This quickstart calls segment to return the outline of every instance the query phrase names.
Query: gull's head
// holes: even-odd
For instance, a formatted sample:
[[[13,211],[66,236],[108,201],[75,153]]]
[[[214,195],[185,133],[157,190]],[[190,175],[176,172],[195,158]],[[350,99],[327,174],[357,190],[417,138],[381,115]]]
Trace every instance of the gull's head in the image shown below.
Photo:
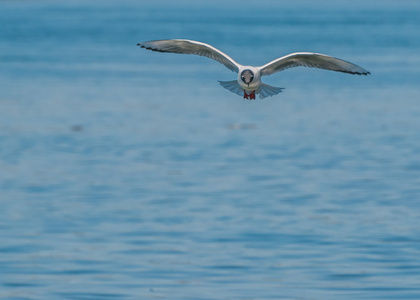
[[[240,76],[242,81],[249,86],[249,84],[253,81],[254,77],[254,73],[251,70],[247,69],[243,71],[242,71]]]

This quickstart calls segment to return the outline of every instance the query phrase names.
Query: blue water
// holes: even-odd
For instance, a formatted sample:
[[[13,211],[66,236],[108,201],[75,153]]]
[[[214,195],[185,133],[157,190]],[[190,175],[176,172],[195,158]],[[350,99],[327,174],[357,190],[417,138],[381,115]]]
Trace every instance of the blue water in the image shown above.
[[[418,1],[289,1],[121,1],[0,1],[0,299],[391,299],[420,299],[420,5]],[[138,42],[165,38],[188,38],[210,43],[244,64],[258,65],[295,51],[321,52],[353,62],[371,71],[371,76],[358,76],[304,68],[291,69],[263,79],[269,84],[286,88],[281,94],[264,100],[248,101],[223,89],[216,80],[233,80],[237,76],[221,65],[202,57],[156,53],[135,47]]]

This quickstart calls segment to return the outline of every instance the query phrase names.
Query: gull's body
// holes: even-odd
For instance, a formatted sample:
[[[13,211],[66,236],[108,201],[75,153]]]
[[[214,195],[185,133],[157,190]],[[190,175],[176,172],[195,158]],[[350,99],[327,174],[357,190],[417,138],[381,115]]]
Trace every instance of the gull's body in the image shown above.
[[[353,74],[364,75],[371,74],[366,70],[349,62],[323,54],[306,52],[293,53],[279,58],[259,67],[241,65],[224,53],[208,44],[190,40],[177,39],[171,40],[160,40],[143,42],[137,45],[143,48],[154,51],[187,54],[191,54],[208,57],[224,65],[230,70],[238,73],[238,80],[230,81],[219,81],[222,86],[232,92],[242,96],[247,99],[255,99],[255,94],[258,94],[261,99],[267,97],[275,95],[281,92],[283,88],[274,87],[261,82],[261,77],[270,75],[274,73],[282,71],[288,68],[300,66],[317,68]]]

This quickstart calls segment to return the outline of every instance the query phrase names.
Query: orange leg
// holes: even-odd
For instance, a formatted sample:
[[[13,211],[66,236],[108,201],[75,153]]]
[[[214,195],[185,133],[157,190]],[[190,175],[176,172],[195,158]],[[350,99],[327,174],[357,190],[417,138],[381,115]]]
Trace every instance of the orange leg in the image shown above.
[[[255,91],[253,91],[249,94],[247,94],[247,93],[244,89],[244,97],[242,98],[252,100],[254,99],[255,101]]]
[[[255,99],[255,91],[252,91],[249,95],[250,99],[256,100]]]

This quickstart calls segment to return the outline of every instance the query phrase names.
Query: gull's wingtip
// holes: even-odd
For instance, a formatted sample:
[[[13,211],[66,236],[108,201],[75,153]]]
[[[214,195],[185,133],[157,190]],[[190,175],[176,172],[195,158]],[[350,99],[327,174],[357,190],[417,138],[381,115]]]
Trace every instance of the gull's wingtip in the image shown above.
[[[364,71],[366,72],[359,72],[353,73],[358,75],[362,75],[366,76],[372,74],[368,71]]]
[[[336,71],[350,74],[357,75],[364,75],[366,76],[371,74],[370,72],[365,70],[366,71],[355,71],[339,70],[333,70]]]
[[[366,76],[371,74],[371,72],[364,69],[362,69],[362,71],[357,72],[354,74],[361,75],[365,75]]]

